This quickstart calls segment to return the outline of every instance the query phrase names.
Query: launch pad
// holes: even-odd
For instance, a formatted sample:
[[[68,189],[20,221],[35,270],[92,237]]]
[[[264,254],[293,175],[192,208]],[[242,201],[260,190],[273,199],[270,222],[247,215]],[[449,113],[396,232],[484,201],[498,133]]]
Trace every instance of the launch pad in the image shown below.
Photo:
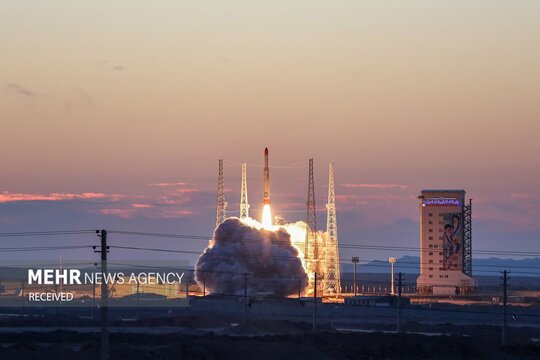
[[[341,293],[341,284],[340,261],[338,242],[337,221],[334,182],[334,162],[329,163],[329,183],[327,209],[327,222],[326,231],[317,230],[317,213],[315,199],[315,191],[313,158],[309,159],[308,184],[308,198],[306,202],[306,219],[299,228],[298,222],[294,224],[288,224],[282,219],[278,221],[273,221],[271,206],[269,149],[265,147],[264,154],[262,213],[260,223],[264,229],[272,231],[282,228],[290,232],[292,245],[297,248],[305,271],[309,280],[302,292],[304,296],[327,296],[339,297]],[[221,158],[218,162],[218,182],[216,220],[216,227],[227,218],[224,184],[223,161]],[[250,205],[248,201],[247,172],[247,164],[243,162],[240,201],[240,220],[247,222],[256,221],[249,217]]]

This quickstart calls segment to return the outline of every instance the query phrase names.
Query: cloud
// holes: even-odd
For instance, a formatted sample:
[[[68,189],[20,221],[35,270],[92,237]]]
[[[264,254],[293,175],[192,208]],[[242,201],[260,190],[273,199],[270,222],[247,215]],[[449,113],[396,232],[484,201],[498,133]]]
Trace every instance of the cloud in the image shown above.
[[[2,192],[0,195],[0,203],[14,202],[27,201],[52,201],[75,200],[91,200],[111,198],[111,196],[103,193],[94,193],[90,192],[80,193],[60,193],[40,194],[22,193],[18,193]]]
[[[506,194],[500,194],[496,197],[489,199],[484,199],[481,203],[481,208],[477,205],[473,214],[473,219],[480,220],[488,224],[490,228],[497,229],[504,231],[536,231],[540,230],[540,224],[538,220],[540,217],[540,197],[534,193],[517,192],[504,195]]]
[[[148,208],[152,208],[153,206],[149,204],[134,203],[130,205],[132,206],[132,207],[140,209]]]
[[[111,215],[126,219],[131,217],[133,212],[131,210],[127,209],[109,208],[111,209],[102,209],[101,208],[100,213],[106,215]]]
[[[184,186],[188,184],[184,182],[159,182],[157,183],[151,183],[147,184],[150,186],[161,187],[167,187],[180,186]]]
[[[397,184],[375,183],[346,183],[340,185],[347,188],[360,188],[379,189],[407,189],[407,185]]]
[[[7,83],[6,85],[8,89],[9,89],[17,94],[21,95],[28,98],[33,98],[37,96],[38,94],[26,88],[19,84],[13,83]]]
[[[118,71],[120,72],[129,69],[125,66],[121,65],[115,65],[111,67],[113,70]]]

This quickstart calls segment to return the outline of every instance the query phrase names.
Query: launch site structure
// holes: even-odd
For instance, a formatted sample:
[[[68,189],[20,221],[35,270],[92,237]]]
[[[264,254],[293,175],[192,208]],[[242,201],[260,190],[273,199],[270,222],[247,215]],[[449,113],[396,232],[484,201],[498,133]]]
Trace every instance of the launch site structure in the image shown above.
[[[245,219],[249,218],[249,210],[250,206],[248,202],[247,179],[247,167],[246,163],[242,163],[242,173],[241,190],[240,213],[240,219]]]
[[[318,296],[339,296],[341,292],[341,284],[340,261],[337,224],[336,203],[335,195],[334,162],[329,163],[329,183],[327,209],[327,221],[326,232],[317,231],[317,212],[315,200],[314,167],[314,161],[312,157],[309,161],[308,186],[308,195],[306,205],[306,233],[304,245],[304,266],[308,275],[306,294],[313,294],[316,283]],[[216,226],[227,218],[223,169],[223,159],[218,159],[218,180]],[[247,183],[247,166],[243,162],[240,201],[240,218],[249,219],[249,209]],[[267,147],[264,152],[263,189],[263,205],[270,205],[269,162],[269,152]],[[314,280],[317,275],[317,281]]]
[[[304,249],[304,257],[305,267],[308,273],[308,293],[313,292],[317,283],[317,293],[322,294],[321,290],[324,290],[324,265],[322,263],[324,259],[324,252],[320,252],[319,246],[322,239],[318,236],[317,227],[317,213],[315,199],[314,172],[313,158],[309,158],[308,188],[308,198],[306,204],[306,235]],[[317,281],[315,281],[315,276],[317,276]]]
[[[225,199],[224,175],[223,172],[223,159],[218,159],[218,184],[217,197],[216,220],[216,227],[224,221],[227,217],[226,211],[227,203]]]
[[[325,275],[324,287],[323,291],[325,295],[330,294],[339,295],[341,291],[340,257],[339,252],[338,239],[337,222],[334,185],[334,162],[332,161],[329,165],[329,182],[327,210],[327,226],[325,246],[325,263],[324,261],[325,269],[324,273]]]

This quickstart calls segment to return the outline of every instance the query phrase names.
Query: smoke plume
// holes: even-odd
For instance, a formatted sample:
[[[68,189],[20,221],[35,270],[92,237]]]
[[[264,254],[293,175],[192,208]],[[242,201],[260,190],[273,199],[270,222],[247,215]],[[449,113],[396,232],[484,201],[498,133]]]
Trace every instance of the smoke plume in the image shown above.
[[[204,285],[210,293],[221,294],[244,294],[245,274],[247,274],[247,285],[248,293],[261,292],[268,292],[283,296],[297,294],[300,286],[302,292],[307,284],[307,276],[300,259],[298,251],[291,243],[291,236],[284,228],[278,227],[272,230],[265,230],[257,226],[253,226],[254,219],[244,223],[239,218],[228,218],[215,229],[214,236],[207,248],[197,261],[195,271],[195,279],[200,286]]]

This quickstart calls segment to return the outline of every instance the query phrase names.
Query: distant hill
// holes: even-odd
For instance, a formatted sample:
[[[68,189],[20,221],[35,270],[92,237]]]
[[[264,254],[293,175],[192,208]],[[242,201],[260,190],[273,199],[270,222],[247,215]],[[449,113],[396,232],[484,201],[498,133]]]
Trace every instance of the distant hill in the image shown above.
[[[493,258],[473,258],[473,274],[478,275],[488,275],[497,276],[499,271],[507,270],[516,276],[540,276],[540,258],[510,259]],[[395,266],[395,271],[410,274],[419,274],[420,258],[416,256],[404,256],[397,259]],[[373,260],[368,262],[362,262],[357,265],[357,270],[366,273],[386,273],[390,271],[390,265],[387,261],[377,260]],[[341,264],[342,272],[353,272],[354,267],[352,263]]]

